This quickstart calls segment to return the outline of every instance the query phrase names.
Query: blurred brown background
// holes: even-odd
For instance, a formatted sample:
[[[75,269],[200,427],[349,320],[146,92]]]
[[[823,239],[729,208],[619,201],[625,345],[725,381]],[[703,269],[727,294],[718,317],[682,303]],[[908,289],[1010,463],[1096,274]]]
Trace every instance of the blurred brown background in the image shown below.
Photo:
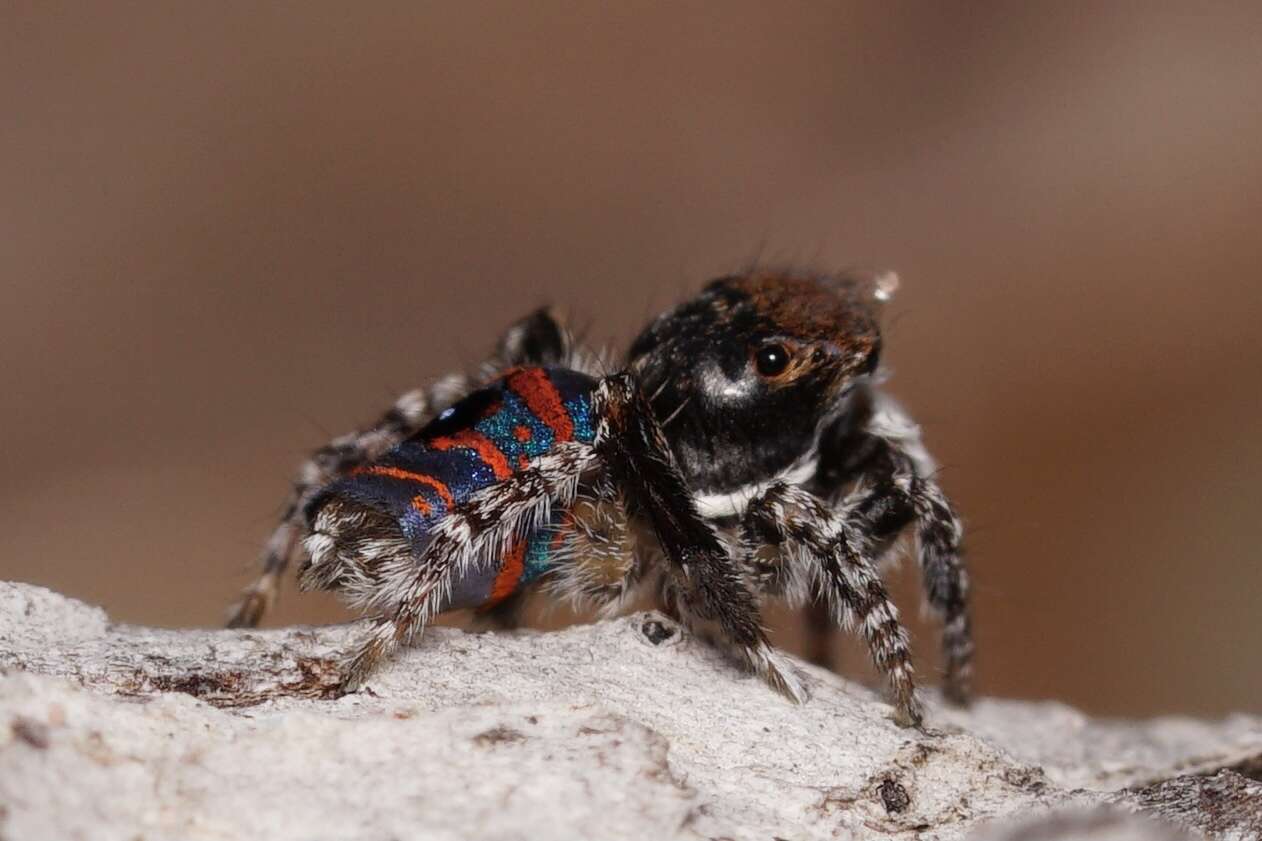
[[[45,584],[103,606],[121,621],[213,625],[244,581],[303,451],[375,415],[398,391],[479,358],[508,320],[545,300],[567,304],[600,340],[623,344],[647,316],[754,257],[834,268],[856,263],[896,268],[905,280],[888,327],[892,390],[917,413],[945,470],[942,479],[970,523],[983,691],[1066,700],[1103,713],[1262,711],[1259,527],[1262,195],[1262,6],[1202,4],[529,4],[255,4],[7,4],[0,6],[0,371],[0,576]],[[274,622],[342,620],[334,601],[289,590]],[[916,614],[914,575],[898,576],[898,600]],[[932,673],[933,632],[916,625],[921,660]]]

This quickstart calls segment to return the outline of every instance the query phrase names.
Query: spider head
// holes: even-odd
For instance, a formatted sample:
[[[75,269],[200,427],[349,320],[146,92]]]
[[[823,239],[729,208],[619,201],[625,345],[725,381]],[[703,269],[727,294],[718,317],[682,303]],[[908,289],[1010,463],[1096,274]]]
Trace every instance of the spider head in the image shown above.
[[[895,274],[818,276],[788,273],[758,272],[714,280],[697,296],[653,321],[632,344],[629,360],[691,485],[700,495],[732,495],[780,475],[810,468],[821,428],[844,408],[847,392],[876,369],[880,352],[879,309],[898,285]]]

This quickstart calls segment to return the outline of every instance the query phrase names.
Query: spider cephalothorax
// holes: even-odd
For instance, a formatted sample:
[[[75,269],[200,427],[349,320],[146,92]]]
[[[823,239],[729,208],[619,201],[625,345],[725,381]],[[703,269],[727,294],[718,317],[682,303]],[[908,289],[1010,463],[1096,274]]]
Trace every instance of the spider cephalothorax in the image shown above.
[[[282,570],[305,547],[304,587],[339,590],[354,604],[377,613],[375,628],[346,666],[347,688],[357,685],[380,660],[445,609],[470,608],[508,623],[523,592],[535,584],[558,597],[612,609],[646,588],[681,621],[704,626],[778,689],[798,701],[806,697],[797,672],[766,640],[757,609],[760,596],[824,605],[832,622],[857,626],[890,684],[900,723],[920,722],[906,637],[877,569],[905,527],[914,524],[929,606],[943,617],[947,697],[965,701],[972,647],[967,608],[968,579],[960,558],[961,526],[933,479],[933,466],[911,421],[873,383],[880,347],[878,310],[894,289],[895,276],[827,276],[758,272],[715,280],[694,298],[653,321],[632,345],[623,372],[602,377],[551,313],[538,311],[510,328],[479,377],[452,377],[402,397],[375,427],[334,440],[307,463],[284,519],[267,547],[263,573],[235,611],[233,625],[253,625],[274,598]]]
[[[668,440],[683,472],[708,513],[734,508],[728,500],[748,498],[754,489],[778,480],[809,476],[813,471],[819,435],[825,421],[842,410],[844,393],[875,368],[879,352],[877,281],[847,278],[759,274],[715,280],[697,297],[655,320],[631,345],[630,364],[667,429]]]

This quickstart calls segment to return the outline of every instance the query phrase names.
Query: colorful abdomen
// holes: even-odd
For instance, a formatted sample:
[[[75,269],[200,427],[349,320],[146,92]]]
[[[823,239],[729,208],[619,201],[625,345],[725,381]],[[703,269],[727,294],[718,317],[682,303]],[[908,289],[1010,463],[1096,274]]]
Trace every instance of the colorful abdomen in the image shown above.
[[[355,469],[350,475],[329,485],[312,504],[309,514],[331,499],[367,506],[394,519],[412,548],[413,558],[421,558],[434,524],[448,511],[481,490],[530,466],[531,460],[549,452],[559,443],[574,441],[590,443],[594,435],[589,399],[596,380],[567,369],[517,368],[453,405],[411,438],[398,445],[377,462]],[[494,604],[548,570],[551,529],[543,528],[514,542],[496,564],[481,569],[472,564],[455,583],[443,610]]]

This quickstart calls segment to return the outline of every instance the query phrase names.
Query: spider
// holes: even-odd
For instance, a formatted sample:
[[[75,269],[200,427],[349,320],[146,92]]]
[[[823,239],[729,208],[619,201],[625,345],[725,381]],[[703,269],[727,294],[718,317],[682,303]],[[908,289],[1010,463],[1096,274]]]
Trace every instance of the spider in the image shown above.
[[[798,703],[807,699],[801,676],[768,641],[758,610],[762,597],[779,597],[798,607],[816,601],[837,624],[858,629],[889,686],[897,723],[907,727],[922,722],[906,635],[878,570],[904,530],[913,524],[928,606],[942,619],[946,698],[963,704],[968,698],[972,645],[968,607],[968,575],[961,558],[961,524],[934,478],[934,466],[910,417],[876,387],[880,352],[879,311],[898,283],[893,273],[824,275],[759,270],[711,281],[698,295],[652,321],[634,341],[619,372],[607,375],[552,311],[539,310],[511,326],[477,376],[454,375],[402,396],[374,425],[322,446],[305,465],[263,557],[261,575],[233,610],[231,626],[255,626],[274,600],[285,568],[304,553],[300,586],[337,591],[353,606],[376,615],[371,630],[343,664],[343,688],[350,692],[400,645],[410,642],[436,613],[469,607],[507,626],[529,588],[611,613],[646,589],[666,611],[742,660],[774,688]]]

